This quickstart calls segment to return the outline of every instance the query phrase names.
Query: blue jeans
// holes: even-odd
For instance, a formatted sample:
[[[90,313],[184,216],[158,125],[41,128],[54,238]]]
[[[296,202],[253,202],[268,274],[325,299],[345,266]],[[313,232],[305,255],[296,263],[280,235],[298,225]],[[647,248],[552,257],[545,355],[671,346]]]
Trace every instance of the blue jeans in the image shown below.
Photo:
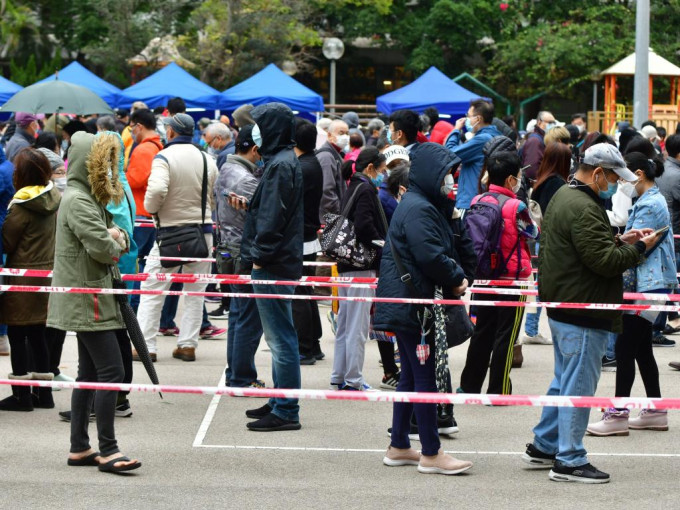
[[[138,265],[140,273],[144,272],[145,265],[145,261],[144,257],[148,256],[155,241],[156,237],[156,228],[148,227],[134,227],[133,232],[133,238],[138,248]],[[139,295],[132,295],[130,301],[134,311],[136,312],[138,308],[140,299]],[[140,289],[141,282],[134,282],[133,289]],[[137,216],[138,219],[148,219],[148,218],[141,216]]]
[[[606,347],[606,353],[607,358],[612,359],[616,359],[616,353],[615,348],[617,339],[619,335],[616,333],[609,332]]]
[[[272,352],[272,376],[275,388],[296,389],[301,388],[301,379],[298,340],[292,317],[292,304],[290,299],[256,299],[257,306],[265,335],[265,339]],[[272,408],[272,414],[286,420],[299,422],[299,408],[298,399],[271,398],[269,404]],[[260,294],[272,294],[293,295],[295,286],[288,286],[261,284],[253,285],[254,292]],[[279,280],[282,278],[263,269],[253,269],[251,274],[253,279],[262,280]]]
[[[542,308],[538,307],[536,310],[536,312],[526,313],[525,330],[525,334],[528,336],[534,337],[538,335],[539,331],[539,324]],[[539,243],[536,243],[535,248],[535,255],[538,255],[539,249]],[[536,296],[536,302],[540,302],[538,296]],[[536,281],[538,281],[538,275],[536,272]]]
[[[549,319],[549,323],[553,339],[555,365],[554,372],[555,376],[546,395],[577,396],[594,396],[600,376],[602,359],[610,332],[605,330],[584,328]],[[556,459],[568,467],[580,466],[588,462],[583,440],[589,420],[590,408],[544,407],[540,421],[533,430],[535,435],[534,446],[544,453],[556,455]]]
[[[655,337],[661,335],[666,325],[667,320],[673,320],[677,319],[677,312],[660,312],[653,324],[653,336]],[[676,271],[680,274],[680,252],[676,252]],[[673,305],[673,302],[667,302],[663,304]],[[680,277],[679,280],[680,283]]]
[[[231,387],[246,387],[257,379],[257,372],[255,364],[255,357],[263,332],[262,325],[255,298],[231,298],[229,313],[229,324],[227,338],[227,355],[228,367],[226,371],[226,380]],[[242,293],[247,292],[252,292],[252,287],[248,285],[230,285],[230,292]]]

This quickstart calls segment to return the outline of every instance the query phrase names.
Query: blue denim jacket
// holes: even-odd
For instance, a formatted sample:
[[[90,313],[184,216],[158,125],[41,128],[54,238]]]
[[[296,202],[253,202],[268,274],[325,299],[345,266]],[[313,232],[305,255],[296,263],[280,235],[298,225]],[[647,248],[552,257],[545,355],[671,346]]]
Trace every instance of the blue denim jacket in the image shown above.
[[[637,268],[637,292],[645,292],[658,289],[670,289],[678,287],[678,280],[676,276],[676,263],[672,227],[659,244],[649,256],[645,258]],[[626,230],[634,229],[651,228],[655,230],[670,225],[670,216],[666,201],[656,185],[644,193],[637,201],[632,209],[626,226]]]

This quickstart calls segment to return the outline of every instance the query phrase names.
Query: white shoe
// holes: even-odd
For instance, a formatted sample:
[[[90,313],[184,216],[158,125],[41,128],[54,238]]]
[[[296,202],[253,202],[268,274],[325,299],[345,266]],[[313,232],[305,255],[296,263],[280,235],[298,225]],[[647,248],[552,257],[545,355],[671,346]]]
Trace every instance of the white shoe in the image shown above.
[[[9,341],[7,335],[0,335],[0,356],[9,356],[10,354],[10,346]]]
[[[520,340],[521,344],[535,344],[548,345],[552,345],[552,341],[551,338],[546,338],[540,333],[535,336],[523,335]]]

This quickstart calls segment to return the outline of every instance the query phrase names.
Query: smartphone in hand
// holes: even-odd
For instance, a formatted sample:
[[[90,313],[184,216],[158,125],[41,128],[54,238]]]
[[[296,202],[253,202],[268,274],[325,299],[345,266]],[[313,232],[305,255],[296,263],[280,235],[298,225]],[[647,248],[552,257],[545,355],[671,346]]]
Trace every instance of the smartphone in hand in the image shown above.
[[[664,233],[670,229],[670,226],[665,226],[653,232],[654,237],[655,236],[659,236]]]

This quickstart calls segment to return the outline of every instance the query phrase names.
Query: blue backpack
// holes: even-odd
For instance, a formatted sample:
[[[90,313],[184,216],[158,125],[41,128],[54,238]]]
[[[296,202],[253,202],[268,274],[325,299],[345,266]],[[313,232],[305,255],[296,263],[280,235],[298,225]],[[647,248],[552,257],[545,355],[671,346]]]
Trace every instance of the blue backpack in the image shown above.
[[[504,228],[504,220],[502,214],[502,209],[509,197],[502,194],[492,193],[483,193],[465,214],[464,218],[467,231],[473,243],[478,262],[474,278],[481,279],[495,279],[501,276],[506,268],[508,260],[503,258],[501,246],[501,241]],[[488,196],[494,197],[496,203],[481,200]],[[519,237],[517,247],[519,245]]]

